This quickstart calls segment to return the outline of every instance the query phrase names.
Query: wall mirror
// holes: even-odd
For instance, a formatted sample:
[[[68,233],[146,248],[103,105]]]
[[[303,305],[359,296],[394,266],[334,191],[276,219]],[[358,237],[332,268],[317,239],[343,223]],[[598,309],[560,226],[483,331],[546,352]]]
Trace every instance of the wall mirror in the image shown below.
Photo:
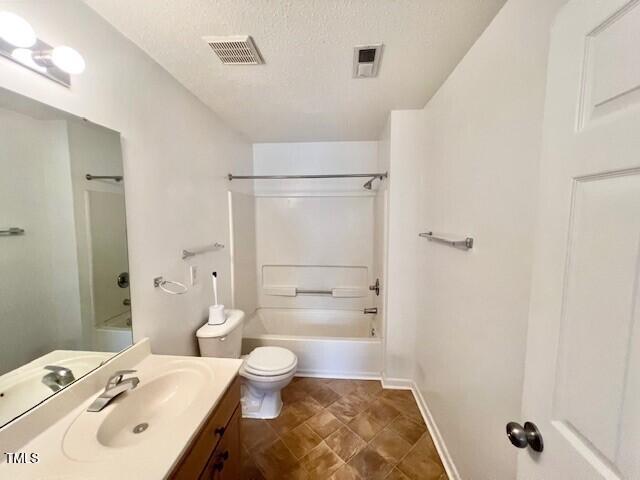
[[[132,339],[121,142],[119,133],[4,89],[0,89],[0,427],[101,365],[117,352],[131,345]]]

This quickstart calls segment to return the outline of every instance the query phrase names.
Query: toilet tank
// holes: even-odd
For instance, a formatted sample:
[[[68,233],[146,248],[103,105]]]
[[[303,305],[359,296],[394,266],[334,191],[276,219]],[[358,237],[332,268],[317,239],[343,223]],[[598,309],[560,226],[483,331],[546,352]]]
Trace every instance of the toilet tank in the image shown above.
[[[225,315],[226,319],[225,323],[218,325],[212,325],[206,324],[199,328],[196,334],[198,341],[201,357],[208,357],[235,358],[240,358],[242,338],[242,329],[244,318],[244,312],[237,310],[225,310]]]

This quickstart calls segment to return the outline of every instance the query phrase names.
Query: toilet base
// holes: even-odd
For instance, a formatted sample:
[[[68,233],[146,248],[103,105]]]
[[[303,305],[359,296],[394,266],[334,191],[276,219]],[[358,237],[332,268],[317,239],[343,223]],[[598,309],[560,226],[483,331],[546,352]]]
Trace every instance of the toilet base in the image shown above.
[[[255,388],[251,385],[250,381],[245,379],[242,385],[242,392],[241,405],[243,418],[264,419],[270,419],[277,418],[281,413],[283,402],[282,404],[280,389],[273,391],[267,391]]]

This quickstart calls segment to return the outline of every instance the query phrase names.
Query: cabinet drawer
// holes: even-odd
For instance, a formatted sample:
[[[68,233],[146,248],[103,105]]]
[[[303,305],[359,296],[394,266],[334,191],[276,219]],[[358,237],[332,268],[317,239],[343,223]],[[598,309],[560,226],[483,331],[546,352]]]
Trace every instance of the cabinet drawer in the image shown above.
[[[227,430],[212,455],[206,467],[199,480],[239,480],[240,476],[241,460],[240,429],[241,407],[239,405],[227,426]]]
[[[170,474],[169,478],[176,479],[192,480],[198,478],[205,468],[207,464],[218,444],[226,435],[227,426],[240,402],[240,380],[237,376],[200,432],[187,448],[183,457],[172,473]]]

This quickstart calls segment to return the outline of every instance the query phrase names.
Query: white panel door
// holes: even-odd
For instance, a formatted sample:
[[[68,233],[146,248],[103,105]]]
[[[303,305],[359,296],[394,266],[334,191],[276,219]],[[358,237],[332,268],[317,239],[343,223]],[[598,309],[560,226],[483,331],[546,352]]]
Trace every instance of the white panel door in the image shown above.
[[[522,421],[533,421],[544,438],[544,452],[538,453],[527,447],[520,452],[517,478],[549,480],[640,479],[640,308],[639,295],[640,249],[640,0],[572,0],[561,10],[552,29],[545,116],[543,157],[541,170],[539,216],[530,311]]]

